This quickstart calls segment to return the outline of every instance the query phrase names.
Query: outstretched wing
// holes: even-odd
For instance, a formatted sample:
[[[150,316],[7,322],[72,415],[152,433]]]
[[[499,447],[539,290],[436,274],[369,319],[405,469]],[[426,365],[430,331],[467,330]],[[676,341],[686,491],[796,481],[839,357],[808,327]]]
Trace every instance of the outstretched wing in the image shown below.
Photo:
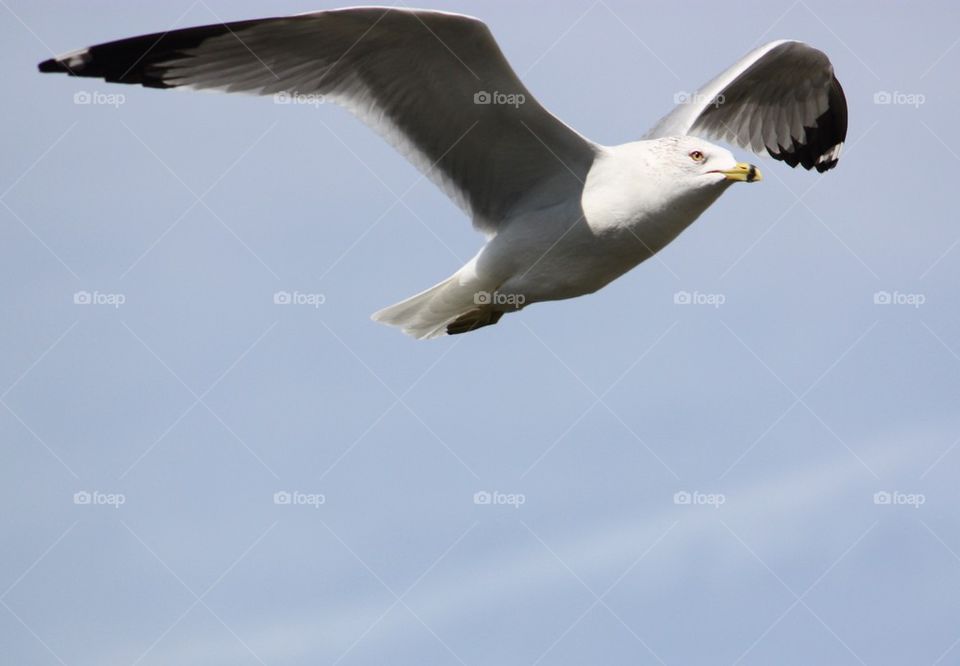
[[[761,155],[767,154],[794,167],[798,165],[823,172],[836,166],[847,131],[847,108],[845,96],[828,57],[822,52],[802,42],[783,40],[770,43],[754,50],[682,102],[647,134],[647,138],[690,134],[731,143]]]
[[[486,25],[473,17],[438,12],[375,7],[363,7],[204,26],[123,39],[86,48],[40,63],[39,70],[160,88],[193,88],[257,94],[318,95],[345,106],[386,138],[473,217],[475,226],[490,234],[520,205],[533,206],[580,190],[597,148],[544,109],[517,78]]]

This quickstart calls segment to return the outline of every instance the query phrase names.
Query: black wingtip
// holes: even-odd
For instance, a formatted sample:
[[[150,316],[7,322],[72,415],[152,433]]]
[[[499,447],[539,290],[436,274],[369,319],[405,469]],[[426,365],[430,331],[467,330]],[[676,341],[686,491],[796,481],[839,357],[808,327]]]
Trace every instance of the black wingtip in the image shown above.
[[[792,167],[799,165],[808,170],[815,169],[818,173],[823,173],[837,166],[840,149],[846,139],[848,120],[848,112],[846,100],[842,87],[834,75],[830,88],[827,109],[812,125],[805,127],[805,139],[803,144],[794,144],[788,149],[782,146],[767,147],[768,152],[772,158],[785,162]]]
[[[56,72],[70,73],[69,70],[64,63],[56,59],[49,59],[39,63],[37,67],[40,72],[45,73],[58,73]]]
[[[817,172],[822,173],[834,168],[838,163],[838,159],[832,159],[815,165]]]
[[[237,32],[264,20],[254,20],[194,27],[162,33],[147,34],[91,46],[60,57],[46,60],[37,65],[41,73],[61,72],[73,76],[99,78],[112,83],[135,84],[153,88],[167,88],[176,86],[165,82],[163,78],[170,61],[185,57],[184,53],[196,48],[208,39]]]

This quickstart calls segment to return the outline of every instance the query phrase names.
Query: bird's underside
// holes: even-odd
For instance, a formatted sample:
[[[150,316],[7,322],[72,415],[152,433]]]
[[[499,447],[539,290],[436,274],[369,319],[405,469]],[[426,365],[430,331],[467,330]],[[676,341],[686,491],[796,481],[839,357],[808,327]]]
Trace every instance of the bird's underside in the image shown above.
[[[321,95],[348,108],[394,145],[472,218],[475,227],[494,239],[527,212],[582,198],[591,171],[608,150],[586,139],[548,112],[516,76],[484,22],[471,17],[435,11],[374,7],[361,7],[187,28],[107,42],[40,62],[39,70],[154,88],[192,88],[267,95]],[[836,166],[847,131],[847,109],[843,91],[827,56],[806,44],[785,39],[755,49],[681,103],[653,127],[644,139],[693,136],[724,141],[795,166],[824,172]],[[422,293],[375,314],[377,320],[393,324],[418,337],[463,333],[496,323],[505,311],[476,302],[482,286],[507,282],[516,275],[480,275],[470,263],[447,280]],[[507,258],[492,265],[509,265]]]

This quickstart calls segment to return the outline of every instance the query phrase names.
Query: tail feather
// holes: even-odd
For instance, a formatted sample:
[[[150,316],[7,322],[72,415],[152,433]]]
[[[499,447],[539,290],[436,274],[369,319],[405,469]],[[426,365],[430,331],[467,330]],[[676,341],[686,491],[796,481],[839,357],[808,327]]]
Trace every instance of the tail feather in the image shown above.
[[[493,310],[488,308],[479,307],[467,312],[446,325],[446,334],[451,335],[466,333],[490,325],[496,324],[505,312]]]
[[[406,333],[418,339],[423,339],[464,332],[486,325],[496,323],[502,313],[492,311],[488,306],[478,305],[478,294],[483,293],[473,280],[463,280],[459,273],[424,291],[373,314],[371,318],[376,321],[401,328]]]

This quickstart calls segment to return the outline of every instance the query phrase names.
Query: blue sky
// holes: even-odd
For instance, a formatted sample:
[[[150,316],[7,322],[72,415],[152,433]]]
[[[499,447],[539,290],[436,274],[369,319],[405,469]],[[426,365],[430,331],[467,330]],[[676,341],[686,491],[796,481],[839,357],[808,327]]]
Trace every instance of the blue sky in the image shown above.
[[[369,320],[369,313],[440,281],[483,243],[459,210],[372,132],[335,106],[278,106],[269,99],[149,90],[36,74],[38,60],[91,43],[179,26],[335,7],[328,3],[203,0],[150,5],[5,1],[0,9],[6,128],[0,135],[0,233],[6,325],[0,328],[0,439],[3,443],[0,637],[9,663],[44,664],[948,664],[960,662],[960,521],[958,515],[960,360],[960,230],[954,201],[960,150],[955,138],[960,15],[952,3],[769,3],[590,3],[435,2],[434,7],[483,17],[529,88],[552,112],[595,141],[612,144],[636,139],[687,92],[761,42],[786,36],[806,40],[830,54],[850,102],[850,136],[838,169],[821,177],[734,150],[764,168],[763,184],[732,189],[663,253],[592,297],[532,307],[474,334],[420,343]],[[276,305],[277,291],[323,295],[319,305]],[[681,291],[723,304],[676,304]]]

